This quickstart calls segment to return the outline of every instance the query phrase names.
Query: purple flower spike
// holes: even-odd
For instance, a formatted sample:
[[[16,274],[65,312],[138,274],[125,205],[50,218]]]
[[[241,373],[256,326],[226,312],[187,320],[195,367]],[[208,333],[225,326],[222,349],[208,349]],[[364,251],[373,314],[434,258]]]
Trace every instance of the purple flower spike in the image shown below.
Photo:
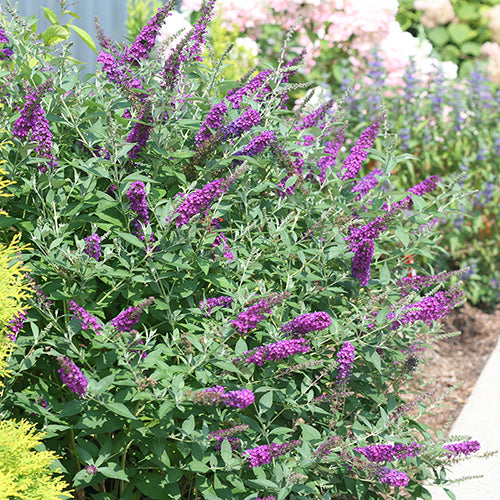
[[[228,296],[221,296],[219,297],[211,298],[204,300],[200,301],[199,305],[200,309],[204,310],[206,316],[210,315],[211,311],[213,307],[229,307],[232,303],[232,297]]]
[[[246,333],[251,329],[255,328],[259,322],[265,319],[267,314],[271,314],[273,306],[281,303],[289,297],[290,293],[286,292],[281,295],[275,294],[266,299],[262,299],[239,314],[237,320],[232,321],[233,325],[238,329],[240,333]]]
[[[337,372],[336,383],[343,385],[348,383],[352,370],[352,366],[354,361],[355,355],[355,349],[353,345],[349,342],[345,342],[340,350],[337,354],[336,358],[337,364]]]
[[[343,180],[353,179],[357,176],[362,167],[362,162],[365,161],[368,155],[368,150],[372,147],[379,130],[380,124],[380,118],[363,131],[363,132],[356,143],[351,150],[349,154],[344,161],[338,175]]]
[[[184,197],[184,200],[174,213],[176,213],[175,220],[177,227],[181,227],[189,222],[192,217],[198,214],[202,214],[206,215],[211,203],[221,197],[227,190],[234,180],[235,179],[229,178],[227,179],[216,179],[197,190],[187,195],[181,194],[178,195]],[[171,219],[169,218],[167,222]]]
[[[243,409],[250,405],[254,402],[255,398],[253,392],[248,389],[244,388],[243,389],[229,392],[224,395],[224,404],[230,407]]]
[[[420,183],[408,189],[407,191],[416,195],[421,196],[427,193],[431,192],[436,188],[438,183],[441,179],[439,176],[435,175],[426,179]]]
[[[252,404],[255,399],[253,392],[246,388],[239,390],[231,391],[226,393],[223,386],[216,386],[200,391],[198,391],[193,394],[193,401],[196,403],[212,406],[217,406],[222,404],[230,407],[243,409]]]
[[[443,448],[448,451],[447,456],[449,458],[457,456],[462,455],[466,456],[472,453],[477,452],[480,448],[480,443],[477,441],[466,441],[468,442],[463,442],[451,444],[443,445]]]
[[[373,257],[374,249],[374,242],[370,239],[364,239],[357,247],[353,258],[351,268],[353,278],[358,278],[361,286],[365,286],[368,284],[370,277],[370,265]]]
[[[8,330],[10,330],[10,333],[7,333],[8,337],[13,341],[16,341],[18,335],[23,328],[25,322],[27,318],[27,314],[25,310],[18,310],[13,319],[11,319],[7,325]]]
[[[143,227],[149,226],[149,215],[144,182],[139,181],[134,181],[127,191],[127,197],[130,203],[130,208],[136,215],[132,220],[132,232],[136,235],[143,241],[145,241],[145,237]],[[151,234],[151,242],[154,242],[154,236]]]
[[[296,440],[281,444],[272,443],[271,445],[263,445],[250,449],[244,451],[243,454],[248,459],[250,468],[257,467],[271,463],[272,459],[289,452],[301,444],[301,440]]]
[[[247,366],[253,363],[261,367],[265,361],[272,361],[286,358],[298,353],[306,353],[310,351],[309,340],[302,338],[300,339],[294,339],[279,341],[278,342],[261,346],[251,351],[244,352],[241,359],[246,362]],[[240,361],[239,359],[235,359],[234,362]]]
[[[72,363],[68,357],[57,356],[57,360],[60,366],[59,373],[63,383],[66,384],[71,392],[77,394],[80,398],[85,394],[88,383],[87,379],[76,365]]]
[[[21,111],[21,115],[15,122],[13,128],[13,136],[23,139],[29,139],[30,141],[38,144],[35,149],[39,156],[51,160],[39,166],[40,172],[45,172],[47,168],[55,168],[57,165],[56,159],[51,152],[52,140],[52,133],[50,132],[49,123],[44,111],[41,106],[41,101],[44,95],[51,90],[51,80],[40,85],[38,89],[27,93],[25,97],[25,103]]]
[[[380,478],[380,483],[387,484],[395,488],[400,487],[405,487],[408,485],[409,479],[406,473],[398,471],[394,469],[384,468],[382,474]]]
[[[170,12],[175,6],[178,0],[171,0],[168,4],[160,8],[157,12],[143,28],[135,40],[126,53],[126,57],[127,62],[138,65],[141,59],[148,59],[149,55],[155,44],[157,36],[166,17],[170,16]]]
[[[95,233],[90,236],[88,236],[84,239],[86,244],[84,249],[84,253],[88,255],[89,257],[93,258],[98,262],[102,254],[101,251],[101,239],[97,233]]]
[[[319,331],[328,328],[331,324],[331,318],[328,313],[321,311],[320,312],[310,313],[306,313],[298,316],[292,320],[280,326],[280,329],[290,335],[296,334],[301,335],[314,331]]]
[[[103,326],[97,319],[90,314],[82,307],[78,305],[75,301],[71,300],[69,308],[73,314],[72,318],[77,318],[80,320],[79,323],[82,329],[82,330],[93,329],[98,336],[102,332]]]
[[[356,196],[356,200],[361,200],[371,189],[375,188],[378,184],[378,180],[375,175],[382,175],[383,173],[381,169],[375,169],[362,178],[359,182],[355,184],[351,190],[351,192],[355,192],[360,193]]]
[[[198,146],[205,142],[213,137],[211,130],[217,131],[221,128],[224,122],[224,118],[227,112],[227,108],[226,103],[223,101],[218,104],[212,107],[207,116],[202,124],[200,130],[196,133],[195,141]]]
[[[260,134],[252,139],[249,144],[239,151],[233,154],[235,156],[249,156],[253,157],[263,152],[275,139],[274,132],[270,131],[265,131]]]
[[[118,316],[111,320],[111,325],[115,327],[118,331],[122,332],[129,331],[137,324],[140,318],[141,313],[156,299],[151,296],[137,306],[128,308],[120,313]]]
[[[393,460],[401,460],[410,457],[414,457],[418,454],[421,447],[418,443],[414,442],[410,445],[398,444],[393,445],[391,444],[385,445],[383,444],[371,445],[364,447],[358,447],[353,450],[363,455],[369,462],[378,463],[389,462]]]

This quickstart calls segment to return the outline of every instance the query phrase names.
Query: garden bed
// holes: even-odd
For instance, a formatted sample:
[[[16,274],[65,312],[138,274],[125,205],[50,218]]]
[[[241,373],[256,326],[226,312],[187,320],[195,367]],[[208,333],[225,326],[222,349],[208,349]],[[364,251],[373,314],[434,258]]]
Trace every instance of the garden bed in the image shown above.
[[[435,342],[425,355],[427,361],[419,373],[417,384],[430,384],[438,388],[438,393],[442,393],[459,383],[463,381],[461,386],[446,396],[441,405],[422,417],[421,421],[436,429],[442,429],[449,422],[447,429],[451,428],[451,424],[456,420],[472,391],[475,384],[498,340],[500,329],[500,306],[492,311],[483,310],[467,304],[450,314],[443,322],[444,328],[447,332],[461,331],[463,333],[456,337],[443,339]]]

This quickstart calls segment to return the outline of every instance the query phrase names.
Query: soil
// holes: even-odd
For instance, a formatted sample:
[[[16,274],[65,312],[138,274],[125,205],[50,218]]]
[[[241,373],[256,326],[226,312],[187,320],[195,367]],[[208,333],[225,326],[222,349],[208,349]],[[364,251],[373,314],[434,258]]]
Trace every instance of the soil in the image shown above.
[[[500,330],[500,305],[494,310],[487,311],[466,304],[460,308],[456,310],[444,320],[442,324],[444,332],[463,332],[459,336],[448,338],[443,338],[433,342],[427,350],[424,356],[424,362],[416,374],[415,383],[419,392],[432,388],[437,388],[437,393],[431,398],[435,400],[437,395],[445,392],[461,382],[461,386],[447,394],[437,407],[433,408],[430,413],[422,416],[419,421],[428,425],[435,429],[442,429],[447,432],[457,417],[472,391],[476,381],[498,341]],[[414,395],[409,399],[415,399]]]

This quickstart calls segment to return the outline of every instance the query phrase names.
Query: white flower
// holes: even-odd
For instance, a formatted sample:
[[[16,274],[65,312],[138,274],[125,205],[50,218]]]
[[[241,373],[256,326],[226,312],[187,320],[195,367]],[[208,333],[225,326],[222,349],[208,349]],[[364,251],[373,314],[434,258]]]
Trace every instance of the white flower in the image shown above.
[[[488,26],[492,32],[492,38],[493,42],[500,44],[500,5],[495,5],[497,6],[492,7],[487,11],[486,16],[489,20]]]
[[[455,16],[453,8],[449,0],[414,0],[414,8],[418,10],[423,10],[424,12],[421,18],[421,21],[424,26],[431,28],[451,22]]]

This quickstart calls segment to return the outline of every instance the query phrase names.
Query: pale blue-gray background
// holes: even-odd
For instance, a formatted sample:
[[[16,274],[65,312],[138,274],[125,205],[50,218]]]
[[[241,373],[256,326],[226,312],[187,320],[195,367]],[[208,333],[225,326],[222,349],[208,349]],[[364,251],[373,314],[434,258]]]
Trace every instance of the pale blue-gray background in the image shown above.
[[[100,24],[105,34],[115,41],[125,41],[127,12],[127,0],[78,0],[68,0],[67,9],[79,15],[81,19],[75,19],[72,23],[88,32],[97,44],[94,16],[98,15]],[[42,7],[48,7],[58,15],[60,11],[59,3],[55,0],[20,0],[16,2],[9,0],[13,6],[17,3],[18,11],[22,17],[34,15],[40,20],[38,24],[38,32],[44,31],[50,24],[46,21]],[[80,61],[85,62],[87,66],[86,71],[95,72],[95,62],[97,55],[72,31],[70,40],[74,42],[73,51],[73,56]],[[8,15],[5,9],[5,0],[0,0],[3,13]],[[70,16],[63,18],[63,22],[68,22]]]

